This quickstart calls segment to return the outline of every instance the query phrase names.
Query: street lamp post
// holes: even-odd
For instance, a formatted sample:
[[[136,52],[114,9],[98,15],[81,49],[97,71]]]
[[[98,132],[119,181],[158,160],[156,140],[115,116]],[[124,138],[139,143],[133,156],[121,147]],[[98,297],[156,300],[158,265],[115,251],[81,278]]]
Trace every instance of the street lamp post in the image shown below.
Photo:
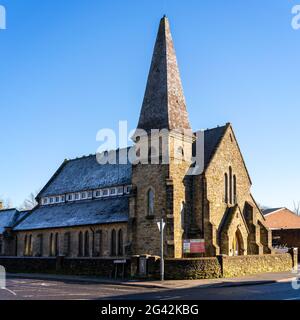
[[[164,231],[165,223],[163,219],[163,218],[158,222],[157,223],[160,233],[160,250],[161,254],[160,265],[160,275],[161,281],[164,281]]]

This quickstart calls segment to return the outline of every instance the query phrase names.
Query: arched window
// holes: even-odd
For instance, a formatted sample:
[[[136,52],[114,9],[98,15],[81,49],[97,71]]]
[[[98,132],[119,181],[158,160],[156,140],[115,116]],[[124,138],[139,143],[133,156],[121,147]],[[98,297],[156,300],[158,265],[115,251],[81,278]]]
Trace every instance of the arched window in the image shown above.
[[[118,233],[118,255],[121,256],[123,255],[123,232],[121,228]]]
[[[181,227],[183,231],[185,228],[185,204],[186,203],[182,202],[181,207]]]
[[[64,249],[64,254],[65,256],[69,256],[71,252],[71,234],[70,232],[66,232],[64,235],[64,246],[63,251]]]
[[[147,212],[148,216],[154,216],[154,191],[151,189],[149,189],[147,195]]]
[[[81,231],[80,230],[78,237],[78,256],[81,257],[83,256],[83,235]]]
[[[232,181],[233,183],[232,179],[233,181],[232,176],[232,169],[233,168],[229,167],[229,203],[232,204],[233,202],[233,190]]]
[[[111,256],[116,256],[116,231],[113,229],[111,233]]]
[[[226,173],[225,172],[224,179],[225,195],[225,199],[224,197],[225,203],[228,203],[228,174]]]
[[[84,251],[84,256],[87,257],[90,255],[89,248],[90,247],[89,244],[89,232],[87,231],[85,232]]]
[[[54,255],[57,256],[59,255],[59,235],[57,232],[55,235],[55,242],[54,251]]]
[[[233,178],[233,201],[235,205],[237,202],[237,186],[236,175],[234,175]]]
[[[28,246],[28,250],[27,248],[28,254],[30,256],[32,256],[33,252],[32,239],[32,235],[29,236]]]
[[[49,239],[49,256],[53,256],[53,235],[51,232]]]
[[[94,240],[94,256],[101,256],[102,254],[102,232],[101,230],[97,230],[95,233]]]
[[[37,238],[38,238],[38,244],[39,242],[38,249],[37,255],[39,256],[43,256],[43,234],[39,234]]]
[[[27,235],[25,235],[24,242],[24,246],[23,255],[26,256],[27,254],[27,243],[28,239],[27,241]]]

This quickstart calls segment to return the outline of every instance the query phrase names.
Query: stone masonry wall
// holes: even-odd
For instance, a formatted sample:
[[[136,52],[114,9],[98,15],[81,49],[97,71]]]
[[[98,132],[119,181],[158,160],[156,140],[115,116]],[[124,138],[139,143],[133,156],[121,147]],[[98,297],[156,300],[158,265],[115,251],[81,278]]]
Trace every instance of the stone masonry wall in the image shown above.
[[[232,129],[230,125],[227,125],[227,129],[215,155],[211,161],[209,166],[206,171],[205,175],[207,183],[207,200],[209,203],[209,212],[204,214],[204,221],[205,223],[204,230],[214,229],[218,232],[228,205],[225,201],[225,187],[224,176],[226,172],[229,178],[229,167],[232,167],[232,178],[235,174],[237,185],[237,203],[241,211],[243,212],[247,202],[253,206],[253,217],[252,221],[253,229],[250,224],[249,230],[252,234],[250,235],[252,244],[263,248],[254,253],[268,253],[271,251],[268,247],[269,241],[267,233],[268,229],[263,230],[264,237],[261,240],[260,233],[260,228],[256,227],[259,220],[260,226],[264,229],[264,219],[262,215],[259,211],[251,195],[251,182],[244,164],[243,159],[241,154]],[[209,237],[215,232],[206,232],[205,237],[208,246],[216,240]],[[220,243],[216,247],[216,254],[222,254],[226,252],[217,251]],[[247,241],[247,235],[243,235],[244,241]],[[230,246],[233,240],[228,238],[228,239]],[[254,254],[251,250],[245,254]],[[228,254],[231,255],[233,251]]]
[[[89,233],[89,256],[94,256],[93,248],[97,247],[100,256],[109,257],[111,253],[111,233],[113,229],[115,230],[117,235],[120,228],[123,232],[123,247],[125,246],[127,237],[127,228],[126,223],[121,223],[117,224],[110,224],[91,226],[52,229],[18,232],[16,233],[17,245],[17,256],[23,256],[24,254],[25,236],[32,236],[32,245],[33,249],[32,256],[36,256],[40,255],[40,247],[39,236],[43,234],[43,248],[42,257],[50,257],[50,238],[51,232],[54,236],[58,234],[59,243],[57,255],[65,255],[64,248],[65,248],[64,237],[65,233],[70,233],[70,250],[69,257],[78,257],[79,251],[79,233],[82,232],[83,236],[83,247],[84,245],[84,235],[87,230]],[[96,231],[101,231],[101,240],[92,236],[98,232]],[[118,237],[116,237],[116,245],[117,247]],[[123,256],[125,253],[125,248],[123,248]],[[94,247],[93,244],[93,239],[94,241]]]
[[[222,256],[222,263],[223,277],[236,277],[246,275],[268,272],[272,272],[291,271],[293,267],[293,262],[291,254],[287,253],[288,254],[278,254],[243,256],[228,257]]]

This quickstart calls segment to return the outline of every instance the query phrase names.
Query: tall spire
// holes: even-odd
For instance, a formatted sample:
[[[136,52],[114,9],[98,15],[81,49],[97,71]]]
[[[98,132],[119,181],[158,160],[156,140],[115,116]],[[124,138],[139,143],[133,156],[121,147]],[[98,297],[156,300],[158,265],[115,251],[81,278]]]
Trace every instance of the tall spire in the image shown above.
[[[168,19],[165,15],[161,20],[160,23],[149,74],[143,103],[138,126],[138,129],[142,129],[149,131],[152,129],[190,129],[187,110],[176,57]]]

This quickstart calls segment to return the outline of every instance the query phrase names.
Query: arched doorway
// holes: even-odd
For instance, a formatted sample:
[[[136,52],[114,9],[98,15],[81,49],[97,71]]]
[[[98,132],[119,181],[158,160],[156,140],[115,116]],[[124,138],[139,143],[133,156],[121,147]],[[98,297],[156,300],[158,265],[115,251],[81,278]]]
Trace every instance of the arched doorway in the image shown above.
[[[243,239],[241,233],[239,229],[238,228],[233,238],[232,247],[232,252],[233,256],[245,255],[244,254],[244,244]]]

